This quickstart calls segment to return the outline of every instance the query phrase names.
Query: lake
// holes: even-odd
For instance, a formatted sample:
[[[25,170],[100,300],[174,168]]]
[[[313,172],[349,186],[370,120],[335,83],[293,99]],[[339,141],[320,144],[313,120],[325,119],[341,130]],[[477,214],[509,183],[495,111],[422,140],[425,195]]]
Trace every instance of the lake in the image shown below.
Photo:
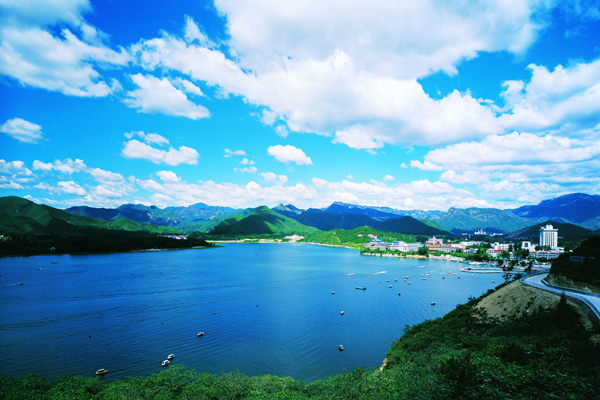
[[[307,382],[358,368],[381,366],[391,342],[401,337],[404,327],[442,316],[472,296],[476,297],[502,282],[501,274],[457,274],[459,265],[452,262],[361,256],[357,250],[301,244],[227,244],[224,248],[78,256],[48,256],[0,259],[0,370],[5,377],[35,373],[49,378],[67,374],[91,376],[101,367],[110,371],[104,378],[110,380],[133,376],[144,376],[162,370],[161,363],[170,352],[176,356],[171,365],[182,364],[199,372],[222,373],[237,371],[252,376],[264,374],[287,376]],[[363,284],[367,290],[354,289]],[[337,349],[340,344],[346,349],[342,352]]]

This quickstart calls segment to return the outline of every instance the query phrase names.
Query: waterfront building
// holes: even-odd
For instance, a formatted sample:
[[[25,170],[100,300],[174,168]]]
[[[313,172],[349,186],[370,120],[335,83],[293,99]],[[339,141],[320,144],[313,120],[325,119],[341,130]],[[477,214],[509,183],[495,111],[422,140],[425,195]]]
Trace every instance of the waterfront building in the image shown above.
[[[552,228],[554,227],[549,224],[544,227],[540,227],[540,233],[539,246],[550,246],[550,248],[556,248],[558,243],[558,229]]]

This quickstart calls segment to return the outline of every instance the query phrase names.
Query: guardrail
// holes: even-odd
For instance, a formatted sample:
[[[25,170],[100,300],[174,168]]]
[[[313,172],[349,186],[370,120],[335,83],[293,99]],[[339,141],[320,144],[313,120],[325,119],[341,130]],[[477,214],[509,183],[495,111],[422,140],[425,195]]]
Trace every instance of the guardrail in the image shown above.
[[[547,274],[547,272],[532,272],[532,273],[522,276],[520,280],[523,283],[537,288],[544,291],[555,294],[563,294],[571,301],[582,307],[584,313],[596,327],[600,327],[600,311],[587,299],[577,293],[581,293],[595,297],[600,297],[594,293],[586,292],[575,289],[561,287],[549,284],[544,279],[540,280],[545,287],[541,287],[535,286],[526,282],[526,279],[535,275]]]

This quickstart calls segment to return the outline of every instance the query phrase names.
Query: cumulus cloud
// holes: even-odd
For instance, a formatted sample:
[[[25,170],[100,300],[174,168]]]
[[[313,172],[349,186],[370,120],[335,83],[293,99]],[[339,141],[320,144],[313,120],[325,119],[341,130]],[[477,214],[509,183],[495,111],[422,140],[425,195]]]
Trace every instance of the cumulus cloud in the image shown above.
[[[181,116],[195,120],[210,117],[210,112],[204,106],[195,104],[188,99],[184,92],[174,87],[172,83],[166,78],[159,79],[150,75],[137,74],[129,76],[132,80],[139,88],[127,93],[128,98],[123,102],[130,107],[135,108],[140,112],[153,114],[158,113],[174,116]]]
[[[396,179],[392,176],[388,174],[386,174],[383,179],[385,181],[391,181]]]
[[[241,150],[239,150],[233,151],[227,148],[225,148],[224,153],[225,153],[223,157],[228,158],[235,155],[236,156],[244,156],[246,155],[245,151]]]
[[[255,164],[255,162],[251,160],[246,159],[248,158],[243,158],[243,159],[240,163],[240,164],[245,165],[251,165]]]
[[[182,181],[181,180],[181,178],[171,171],[159,171],[155,173],[157,174],[157,176],[164,182],[174,183]]]
[[[34,144],[43,139],[41,130],[41,126],[19,118],[14,118],[6,121],[4,124],[0,125],[0,131],[17,140],[26,143],[30,143]]]
[[[244,173],[255,173],[257,172],[257,168],[255,167],[246,167],[242,168],[234,168],[234,171]]]
[[[184,164],[196,165],[198,163],[199,153],[194,149],[186,146],[182,146],[178,149],[171,147],[167,150],[158,149],[137,140],[131,140],[127,142],[122,150],[122,155],[127,158],[134,159],[146,159],[156,164],[163,163],[173,166]]]
[[[80,159],[75,159],[75,161],[69,158],[62,161],[60,160],[55,160],[54,163],[44,163],[38,160],[34,160],[33,165],[34,170],[41,170],[48,171],[53,170],[57,171],[61,173],[72,174],[76,172],[80,172],[85,171],[87,167],[84,162]]]
[[[268,149],[268,154],[274,156],[276,160],[287,163],[290,162],[294,162],[298,165],[312,165],[312,160],[300,149],[290,145],[283,146],[281,145],[274,146],[270,146]]]
[[[561,65],[556,66],[552,72],[545,67],[532,64],[527,67],[533,75],[528,83],[521,81],[505,81],[504,90],[501,94],[506,101],[506,108],[511,111],[502,115],[500,119],[505,126],[530,132],[539,131],[545,132],[550,131],[557,134],[563,134],[571,136],[596,136],[600,126],[597,117],[600,113],[600,58],[588,63],[575,63],[565,68]]]
[[[288,180],[288,177],[284,175],[276,175],[275,173],[271,172],[267,172],[258,174],[262,177],[264,182],[273,183],[277,185],[281,185],[285,184]]]
[[[102,78],[99,69],[125,66],[129,60],[129,54],[123,49],[113,50],[105,42],[107,36],[84,21],[83,14],[91,11],[90,1],[35,1],[2,3],[0,8],[0,73],[15,80],[23,85],[55,91],[72,96],[106,96],[121,88],[116,80]],[[49,27],[60,21],[62,28],[57,32]]]
[[[437,165],[427,160],[423,163],[417,160],[411,160],[410,165],[411,167],[426,171],[439,171],[443,170],[443,166]]]

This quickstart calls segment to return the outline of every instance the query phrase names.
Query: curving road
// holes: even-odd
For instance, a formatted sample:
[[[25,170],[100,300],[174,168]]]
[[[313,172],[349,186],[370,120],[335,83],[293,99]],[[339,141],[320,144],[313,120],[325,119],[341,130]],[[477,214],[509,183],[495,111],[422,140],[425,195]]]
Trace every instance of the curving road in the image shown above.
[[[561,295],[564,292],[568,297],[572,297],[578,299],[587,303],[600,320],[600,295],[595,293],[588,292],[550,285],[544,281],[543,281],[549,273],[538,273],[525,276],[520,281],[533,287]]]

